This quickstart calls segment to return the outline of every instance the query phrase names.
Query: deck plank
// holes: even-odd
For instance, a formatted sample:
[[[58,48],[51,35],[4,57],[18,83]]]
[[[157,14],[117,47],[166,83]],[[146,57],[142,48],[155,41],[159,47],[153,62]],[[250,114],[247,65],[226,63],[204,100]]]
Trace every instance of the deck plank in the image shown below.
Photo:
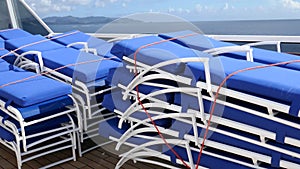
[[[110,148],[104,147],[106,148],[98,148],[91,151],[85,154],[81,157],[77,156],[77,161],[70,161],[51,168],[54,169],[61,169],[65,168],[72,169],[90,169],[94,168],[109,169],[113,169],[119,160],[119,156],[113,152]],[[26,162],[22,166],[23,169],[35,169],[48,164],[56,161],[65,157],[70,157],[70,149],[65,151],[61,151],[54,154],[49,154],[43,157]],[[14,152],[9,149],[3,145],[0,144],[0,168],[3,169],[17,168],[17,164]],[[125,169],[153,169],[151,168],[164,169],[161,167],[150,164],[143,163],[139,162],[135,163],[131,160],[129,160],[120,168]],[[115,147],[112,144],[111,147]]]

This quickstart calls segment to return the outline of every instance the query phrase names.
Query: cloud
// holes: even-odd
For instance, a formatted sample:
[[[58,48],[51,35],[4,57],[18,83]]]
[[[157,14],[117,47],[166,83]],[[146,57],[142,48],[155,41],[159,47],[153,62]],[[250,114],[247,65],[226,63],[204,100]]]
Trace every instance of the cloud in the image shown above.
[[[183,8],[180,7],[176,9],[172,7],[169,7],[169,9],[167,9],[167,12],[171,14],[188,14],[192,11],[189,10],[191,9]]]
[[[101,7],[101,8],[105,7],[110,4],[113,4],[118,3],[120,6],[125,7],[128,5],[126,4],[132,1],[130,0],[25,0],[28,4],[30,6],[40,15],[50,15],[54,13],[54,14],[73,11],[80,7],[97,8]]]
[[[223,8],[223,10],[228,10],[229,8],[229,4],[227,3],[226,2]]]
[[[195,6],[195,10],[200,13],[201,11],[202,13],[203,8],[204,7],[200,4],[196,4]]]
[[[295,0],[281,0],[281,2],[282,2],[284,7],[294,9],[300,9],[300,2]]]
[[[102,8],[106,6],[106,3],[100,0],[101,1],[95,1],[95,3],[94,3],[96,7],[102,7]]]
[[[60,4],[58,0],[40,0],[42,1],[34,0],[27,0],[26,2],[34,9],[32,10],[38,11],[40,13],[45,14],[43,13],[53,12],[70,11],[73,9],[71,5],[69,5],[67,4],[71,2],[70,1],[72,1],[72,3],[76,4],[86,2],[84,1],[79,1],[75,2],[74,0],[63,0],[64,1],[69,1],[68,3],[65,4],[61,3]]]

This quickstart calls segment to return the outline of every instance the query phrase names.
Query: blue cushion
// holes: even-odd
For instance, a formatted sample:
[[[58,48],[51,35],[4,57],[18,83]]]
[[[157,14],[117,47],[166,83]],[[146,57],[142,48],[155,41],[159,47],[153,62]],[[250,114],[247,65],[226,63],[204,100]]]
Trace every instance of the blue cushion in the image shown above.
[[[132,103],[131,101],[127,99],[125,100],[122,99],[122,91],[118,89],[113,91],[112,92],[105,95],[103,100],[102,105],[104,107],[110,111],[114,112],[114,109],[116,109],[123,112],[127,110],[127,109]]]
[[[0,36],[0,50],[2,50],[6,47],[4,47],[4,42],[5,42]]]
[[[11,64],[13,64],[16,58],[16,57],[13,53],[8,51],[9,50],[3,49],[1,50],[0,48],[0,57],[4,58],[2,59],[4,60]]]
[[[35,119],[36,119],[50,115],[54,114],[58,112],[61,112],[65,110],[67,105],[68,106],[73,105],[73,101],[72,100],[68,95],[56,98],[33,105],[32,105],[28,107],[22,107],[15,105],[11,105],[13,106],[21,112],[22,116],[25,120],[25,121],[29,121]]]
[[[179,32],[164,33],[158,35],[161,37],[167,39],[180,36],[191,34],[195,34],[195,35],[183,38],[180,38],[172,41],[189,48],[202,51],[208,49],[219,47],[234,46],[238,46],[235,44],[216,40],[200,34],[198,34],[192,31],[181,31]],[[273,51],[261,49],[253,47],[253,58],[255,62],[257,62],[266,64],[270,64],[282,62],[295,60],[299,60],[299,56],[297,56],[285,53],[280,53]],[[238,59],[242,59],[245,60],[246,56],[245,52],[233,52],[229,53],[223,54],[222,55]],[[283,67],[296,70],[300,70],[300,64],[299,62],[297,63],[293,63],[282,65],[279,67]]]
[[[273,150],[269,148],[263,147],[259,145],[255,144],[235,138],[212,130],[208,130],[208,138],[209,140],[233,146],[239,148],[271,156],[271,157],[276,154],[280,155],[282,160],[283,159],[294,162],[299,164],[300,160],[300,159],[284,154],[278,151]],[[235,130],[227,127],[219,126],[218,127],[219,129],[245,137],[254,140],[259,141],[259,138],[258,138],[247,133],[241,132],[239,130]],[[180,132],[182,128],[186,128],[190,127],[190,131],[187,134],[194,135],[191,124],[187,124],[179,121],[175,121],[177,122],[174,122],[171,128]],[[279,143],[272,143],[275,147],[279,146],[284,149],[287,149],[294,152],[299,153],[300,151],[298,148],[287,145],[283,145]],[[202,137],[206,129],[204,128],[198,127],[198,135]],[[275,159],[273,163],[276,164],[279,159]],[[185,132],[184,134],[180,134],[182,135],[186,134]]]
[[[259,69],[253,70],[240,73],[233,76],[226,82],[226,86],[229,88],[251,94],[268,99],[270,99],[291,105],[289,113],[294,116],[298,116],[300,106],[297,101],[300,99],[300,88],[298,84],[300,83],[300,78],[294,78],[300,76],[300,72],[288,69],[277,67],[267,67],[269,68]],[[232,73],[239,70],[251,67],[257,66],[261,66],[264,64],[250,62],[243,60],[239,60],[221,56],[216,58],[210,59],[211,62],[222,63],[222,69],[218,66],[212,66],[210,67],[212,78],[213,83],[218,84],[224,79],[224,75],[227,76]],[[189,69],[195,74],[203,74],[203,67],[199,66],[199,63],[188,63]],[[204,80],[204,76],[201,76],[199,79]]]
[[[100,122],[98,131],[100,136],[107,138],[112,137],[119,138],[130,128],[130,124],[128,123],[123,123],[121,130],[120,128],[119,130],[118,125],[119,119],[116,117],[106,121]],[[137,145],[143,144],[149,141],[149,140],[141,138],[142,137],[132,137],[125,141]],[[150,148],[152,148],[156,150],[158,150],[158,146],[154,146]]]
[[[253,53],[254,61],[257,62],[266,64],[270,64],[282,62],[297,60],[299,60],[300,58],[299,56],[289,54],[285,53],[280,53],[273,51],[265,50],[263,49],[253,48]],[[278,66],[282,67],[299,71],[300,69],[300,65],[299,61],[294,63],[280,65]]]
[[[113,47],[113,43],[109,43],[101,39],[97,38],[96,38],[85,33],[81,32],[77,30],[73,30],[75,31],[72,31],[61,34],[56,35],[51,38],[54,41],[58,43],[62,44],[66,46],[73,43],[78,42],[87,42],[89,48],[93,48],[97,50],[97,54],[101,56],[109,58],[114,57],[114,55],[110,53],[111,48]],[[75,45],[71,47],[77,49],[82,49],[83,47],[83,45]],[[113,60],[117,60],[119,61],[121,60],[116,58]]]
[[[13,69],[13,66],[5,61],[6,60],[0,59],[0,72],[12,70],[10,69]]]
[[[235,168],[242,169],[251,169],[253,168],[249,167],[233,162],[210,155],[209,153],[203,153],[201,157],[201,159],[199,167],[202,166],[206,168],[217,169],[231,169]],[[172,148],[178,153],[183,160],[188,161],[190,161],[189,160],[186,149],[182,147],[178,146],[173,146]],[[164,145],[162,151],[165,155],[170,156],[170,161],[175,164],[177,164],[175,160],[178,158],[174,155],[174,154],[168,147]],[[220,154],[228,158],[230,158],[234,160],[242,161],[243,163],[244,159],[240,157],[239,156],[229,157],[230,154],[226,154],[224,155],[220,152],[216,152],[216,154]],[[194,163],[195,165],[197,162],[197,160],[199,153],[198,151],[193,151],[194,150],[191,151]],[[206,148],[206,151],[208,152],[212,152],[212,150],[208,148]],[[251,160],[250,162],[249,160],[248,163],[252,164]]]
[[[91,82],[97,80],[106,78],[110,69],[118,67],[122,65],[121,63],[112,60],[102,59],[104,58],[89,53],[83,52],[70,48],[62,48],[60,49],[43,52],[43,56],[44,62],[46,67],[53,69],[70,64],[85,62],[90,62],[90,63],[67,67],[58,71],[61,73],[85,83]]]
[[[25,128],[26,135],[36,134],[36,133],[48,131],[48,130],[57,128],[61,126],[61,123],[64,123],[69,121],[71,119],[67,118],[69,117],[65,115],[63,116],[54,118],[40,123],[35,124]],[[2,127],[0,127],[0,138],[10,142],[12,141],[16,141],[15,135]],[[12,119],[7,119],[10,120],[17,126],[20,132],[21,129],[19,127],[20,127],[19,123]],[[0,111],[0,116],[5,116],[5,113],[1,112]],[[32,140],[28,140],[29,144],[31,141]]]
[[[196,51],[188,49],[180,45],[170,42],[165,42],[147,47],[143,49],[138,52],[136,60],[145,63],[149,65],[154,65],[161,62],[174,59],[190,57],[202,57],[207,54],[200,53]],[[163,41],[163,39],[159,37],[155,36],[144,36],[146,37],[135,38],[133,39],[123,40],[115,44],[111,51],[111,53],[122,59],[123,56],[126,56],[134,60],[134,53],[141,47],[149,44]],[[184,70],[184,64],[180,63],[175,64],[163,67],[162,69],[176,74]]]
[[[253,126],[259,128],[277,133],[276,137],[276,141],[280,143],[283,143],[285,137],[292,137],[300,140],[300,135],[298,134],[300,130],[281,123],[276,122],[272,120],[260,117],[249,113],[219,104],[216,104],[215,108],[214,115],[217,116],[223,117],[234,121]],[[178,105],[182,105],[182,111],[185,112],[189,109],[199,110],[199,105],[194,103],[198,103],[198,98],[196,97],[184,94],[180,93],[182,94],[176,94],[174,102]],[[204,109],[206,113],[209,113],[211,108],[212,103],[209,101],[204,100]],[[298,119],[295,117],[290,117],[296,119]]]
[[[77,30],[72,31],[61,34],[59,34],[57,35],[52,37],[51,39],[56,42],[60,43],[66,46],[73,43],[78,42],[87,42],[89,48],[96,48],[103,45],[107,44],[107,42],[101,39],[96,38],[84,33]],[[71,46],[76,49],[80,49],[84,47],[81,45],[74,45],[76,46]]]
[[[29,51],[44,51],[57,49],[61,48],[65,48],[66,47],[62,45],[55,42],[53,42],[40,35],[32,35],[34,36],[29,36],[21,38],[14,39],[5,41],[5,48],[8,50],[14,50],[18,48],[20,48],[20,49],[16,51],[18,54]],[[33,44],[36,43],[37,41],[37,44]],[[25,46],[28,45],[30,46]]]
[[[39,103],[59,97],[67,95],[72,93],[72,89],[70,85],[65,84],[61,82],[56,81],[52,79],[40,76],[12,85],[6,86],[0,89],[0,97],[4,100],[11,102],[19,106],[24,107]],[[23,71],[19,69],[15,69],[13,70],[4,72],[0,72],[0,85],[4,85],[19,80],[37,75],[34,73]]]
[[[6,40],[14,39],[28,36],[32,36],[32,34],[21,29],[6,29],[8,30],[4,30],[0,31],[0,37],[1,37]]]
[[[115,118],[110,119],[106,121],[104,121],[99,124],[99,134],[104,137],[109,138],[107,137],[112,136],[116,138],[120,138],[130,127],[131,126],[127,123],[125,123],[123,124],[121,129],[118,128],[119,118],[115,117]]]

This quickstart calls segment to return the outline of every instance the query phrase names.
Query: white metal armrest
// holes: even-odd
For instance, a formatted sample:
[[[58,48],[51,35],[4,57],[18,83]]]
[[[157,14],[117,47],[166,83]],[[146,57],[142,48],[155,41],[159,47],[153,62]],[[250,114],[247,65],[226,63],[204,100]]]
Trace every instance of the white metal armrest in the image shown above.
[[[230,46],[215,48],[209,49],[202,52],[208,53],[212,55],[216,55],[221,54],[235,52],[246,52],[246,57],[247,61],[249,61],[253,62],[253,57],[252,50],[250,46],[244,45],[246,46]]]
[[[276,45],[277,49],[277,52],[280,53],[281,53],[281,41],[261,41],[263,42],[250,43],[243,45],[245,46],[249,46],[253,47],[253,46],[268,45]]]
[[[139,145],[131,149],[127,152],[121,155],[120,154],[121,158],[117,164],[115,168],[118,169],[128,160],[137,158],[139,156],[143,156],[141,157],[148,156],[152,157],[154,153],[144,152],[140,152],[146,149],[146,148],[155,145],[163,145],[165,144],[164,140],[160,139],[156,139],[156,140],[146,142],[146,143]],[[194,169],[194,165],[190,148],[189,143],[190,142],[186,140],[174,139],[169,139],[165,140],[170,144],[175,145],[181,145],[185,147],[186,151],[187,155],[188,153],[189,165],[190,165],[192,169]]]
[[[115,42],[126,39],[130,39],[135,38],[139,36],[139,34],[130,34],[128,35],[119,37],[108,40],[107,42],[112,43],[110,42]]]
[[[88,49],[88,43],[86,42],[75,42],[67,45],[68,48],[76,45],[82,45],[83,47],[83,49]]]
[[[22,53],[22,54],[17,56],[17,58],[14,63],[14,65],[16,65],[20,62],[23,57],[24,59],[26,55],[36,55],[38,58],[38,62],[40,63],[38,63],[40,68],[40,72],[43,72],[44,70],[44,65],[42,55],[43,54],[39,51],[27,51],[29,52]]]
[[[97,50],[94,48],[90,48],[86,49],[81,49],[79,50],[87,53],[91,53],[95,55],[98,55]]]
[[[32,63],[26,63],[19,66],[20,68],[25,69],[35,69],[36,73],[39,74],[41,73],[39,65],[36,63],[30,62]]]
[[[195,134],[195,139],[199,138],[198,137],[198,132],[196,118],[196,114],[192,113],[168,113],[170,114],[165,114],[159,115],[152,117],[152,120],[166,119],[168,118],[177,119],[175,120],[181,119],[185,119],[189,118],[189,120],[191,123],[191,129],[192,127]],[[119,150],[120,146],[127,140],[135,135],[139,134],[143,132],[146,132],[145,129],[141,128],[138,127],[147,123],[151,122],[152,121],[148,118],[139,121],[130,127],[120,138],[117,145],[116,146],[116,150]],[[165,130],[162,130],[163,132],[166,131],[166,133],[170,134],[176,137],[180,136],[179,135],[178,131],[168,130],[169,129]],[[145,128],[152,129],[150,128],[155,129],[152,131],[156,132],[156,129],[148,126],[148,127]],[[153,125],[151,124],[150,124],[151,126]],[[197,144],[198,146],[198,141]]]
[[[93,53],[91,54],[97,55],[97,50],[94,48],[90,48],[88,47],[88,43],[86,42],[73,42],[75,43],[68,44],[67,47],[71,47],[77,45],[81,45],[84,47],[79,50],[89,53]]]
[[[130,83],[126,88],[123,98],[125,100],[128,96],[129,92],[133,90],[135,87],[136,86],[140,84],[140,79],[144,78],[143,76],[148,73],[156,69],[158,69],[165,66],[174,64],[179,63],[197,62],[201,62],[204,64],[205,78],[206,76],[207,91],[211,94],[209,95],[213,96],[211,84],[210,70],[209,67],[209,58],[201,57],[192,57],[190,58],[182,58],[165,61],[149,67],[142,72],[137,75]],[[174,74],[174,79],[178,79],[179,77],[175,75]],[[159,76],[162,78],[164,78],[164,76]],[[143,80],[142,82],[144,82]]]

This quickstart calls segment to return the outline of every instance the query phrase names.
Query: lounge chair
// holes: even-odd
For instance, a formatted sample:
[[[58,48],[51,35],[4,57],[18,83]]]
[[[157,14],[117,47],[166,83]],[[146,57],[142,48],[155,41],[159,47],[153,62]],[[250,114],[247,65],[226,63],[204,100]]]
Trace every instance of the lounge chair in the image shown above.
[[[166,168],[180,168],[183,166],[176,166],[176,163],[182,164],[169,149],[170,148],[166,147],[161,139],[156,137],[154,128],[146,128],[144,132],[138,132],[131,136],[124,142],[120,143],[133,148],[129,151],[125,152],[120,152],[121,159],[116,166],[116,168],[120,168],[126,161],[131,160],[149,163],[159,165]],[[203,160],[201,162],[200,166],[204,168],[213,168],[222,165],[223,168],[230,168],[234,167],[245,168],[254,168],[259,167],[249,163],[242,158],[238,156],[234,156],[230,155],[226,157],[222,157],[222,153],[206,148],[203,153]],[[120,138],[130,133],[128,130],[131,130],[130,124],[126,123],[121,127],[123,128],[118,128],[117,125],[119,123],[119,119],[116,117],[105,122],[99,123],[99,128],[105,129],[98,132],[104,137],[109,138],[114,141],[118,143],[123,140]],[[198,155],[198,150],[189,146],[188,142],[178,139],[166,139],[171,144],[173,148],[183,159],[191,168],[195,168],[196,159]],[[162,160],[172,161],[173,165],[167,164],[169,163]],[[161,158],[161,161],[156,161],[155,158]],[[163,133],[165,134],[171,131],[168,130]],[[147,157],[152,157],[152,159],[147,159]],[[135,129],[131,132],[134,133]]]
[[[125,84],[117,85],[124,91],[122,99],[128,99],[128,96],[136,96],[135,88],[140,85],[144,84],[165,87],[170,92],[175,91],[186,94],[191,95],[196,98],[201,99],[198,94],[202,91],[206,91],[211,94],[204,96],[213,100],[214,94],[224,77],[238,70],[256,66],[265,66],[262,64],[249,62],[230,58],[222,56],[215,58],[206,53],[197,52],[171,42],[158,43],[163,40],[155,36],[145,37],[120,41],[112,49],[112,53],[126,61],[126,67],[139,72],[134,79]],[[299,109],[297,105],[297,100],[299,93],[295,80],[293,83],[289,82],[290,77],[298,77],[300,72],[292,70],[276,67],[269,67],[264,69],[260,69],[239,73],[227,80],[226,87],[221,87],[220,94],[228,97],[228,100],[216,100],[226,106],[229,105],[233,108],[248,113],[253,121],[257,119],[270,121],[273,126],[282,127],[283,131],[288,131],[289,127],[293,127],[296,132],[300,129],[297,123]],[[125,111],[121,110],[119,113],[121,119],[118,125],[120,128],[123,120],[135,120],[131,117],[131,113],[139,112],[141,108],[136,100]],[[279,132],[271,137],[277,142],[295,145],[298,139],[288,134],[286,138],[284,134]],[[157,84],[152,82],[158,79],[172,79],[183,86],[187,86],[189,90],[184,90],[174,86],[169,86],[166,84]],[[150,93],[148,96],[141,95],[141,100],[146,99],[152,99],[155,94],[162,94],[163,91]],[[203,112],[200,105],[196,109],[200,109],[200,113],[197,117],[205,124],[207,116],[203,116]],[[236,122],[233,127],[228,123],[229,126],[239,130],[238,124],[244,124],[235,119],[227,119]],[[278,166],[279,158],[273,157],[278,160],[266,162],[274,166]],[[189,109],[185,102],[177,102],[178,105],[183,107],[183,110]],[[271,128],[266,127],[261,129],[261,133],[267,133]],[[260,131],[260,126],[256,126],[248,123],[247,125]],[[265,140],[261,139],[256,143],[258,145]],[[272,74],[276,74],[278,78],[272,78]],[[289,140],[289,137],[293,137],[294,142]],[[215,66],[222,65],[222,69]],[[276,143],[275,148],[281,145]],[[288,144],[284,149],[288,150]],[[157,43],[154,45],[148,45],[152,43]],[[125,80],[118,80],[121,82],[127,81]],[[136,123],[142,119],[137,119]],[[242,148],[247,150],[247,146]],[[294,162],[296,166],[299,162]],[[137,50],[137,55],[134,55]],[[197,104],[202,102],[195,102]]]
[[[106,78],[110,69],[118,67],[122,65],[122,63],[117,61],[112,60],[112,58],[106,58],[84,52],[71,48],[67,48],[63,45],[62,45],[38,35],[34,35],[25,38],[13,39],[5,41],[6,48],[16,52],[17,58],[14,63],[21,67],[31,62],[38,63],[40,72],[48,72],[47,75],[55,79],[72,84],[73,90],[73,95],[80,103],[83,121],[82,130],[87,132],[88,128],[92,128],[93,122],[89,126],[88,121],[92,121],[96,118],[102,119],[101,118],[112,115],[112,113],[107,113],[105,109],[101,107],[102,94],[112,89],[110,86],[106,86],[105,81]],[[83,138],[83,133],[81,133],[81,140],[88,139],[88,136]]]
[[[71,86],[37,74],[30,72],[24,70],[11,65],[2,60],[1,59],[0,84],[1,85],[0,92],[0,142],[7,147],[15,152],[18,166],[19,169],[24,162],[41,157],[47,154],[67,149],[70,149],[72,153],[71,157],[66,158],[50,164],[44,167],[49,167],[60,164],[69,160],[76,160],[76,156],[75,152],[76,146],[76,134],[79,130],[77,123],[78,119],[72,119],[75,114],[79,115],[79,109],[76,101],[71,95]]]

